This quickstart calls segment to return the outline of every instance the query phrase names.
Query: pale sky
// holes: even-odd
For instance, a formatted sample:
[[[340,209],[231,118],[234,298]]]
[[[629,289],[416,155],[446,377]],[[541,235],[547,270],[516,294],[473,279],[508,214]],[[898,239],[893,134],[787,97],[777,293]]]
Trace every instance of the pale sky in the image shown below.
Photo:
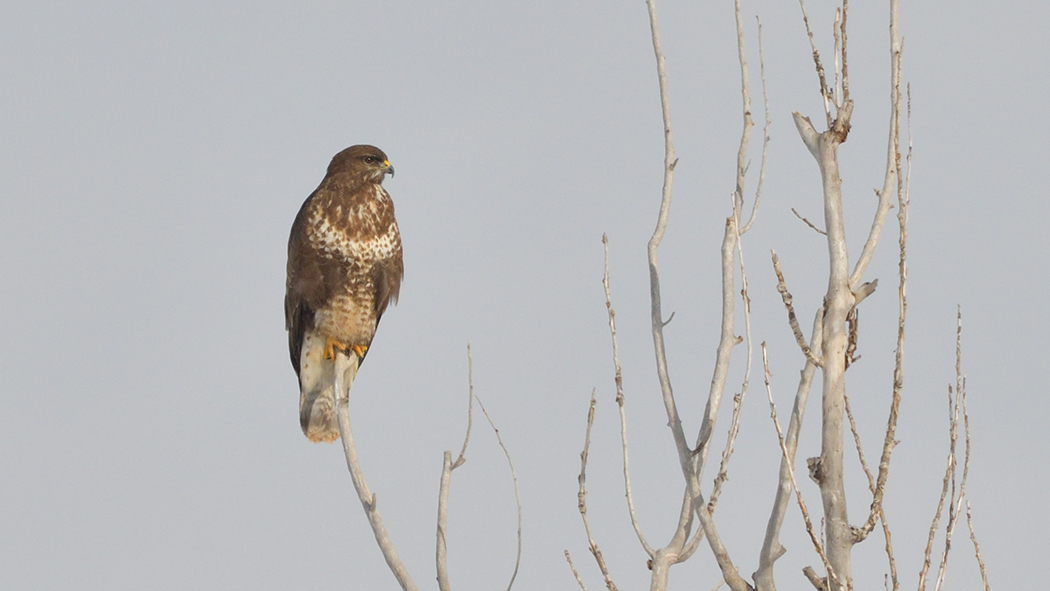
[[[0,401],[0,589],[396,589],[354,494],[339,446],[309,444],[298,428],[297,383],[288,359],[282,308],[286,241],[293,217],[337,151],[358,142],[381,146],[398,171],[385,185],[395,201],[404,244],[406,271],[399,306],[388,311],[350,397],[359,456],[394,542],[420,588],[434,589],[435,516],[442,452],[460,447],[466,422],[467,342],[474,348],[474,382],[514,459],[522,492],[524,550],[516,589],[578,589],[562,553],[568,548],[591,590],[603,588],[576,509],[576,481],[590,391],[599,397],[588,479],[591,524],[620,589],[646,588],[649,574],[624,503],[610,345],[602,285],[602,232],[609,237],[638,514],[650,543],[662,545],[672,535],[682,481],[659,396],[651,344],[645,246],[657,219],[663,150],[656,75],[644,2],[603,2],[127,2],[6,2],[0,13]],[[991,3],[902,0],[905,79],[911,83],[914,136],[905,391],[886,504],[902,587],[914,589],[947,455],[947,387],[954,381],[956,305],[964,312],[963,367],[968,379],[973,452],[967,490],[992,587],[1018,590],[1050,577],[1045,551],[1050,454],[1044,352],[1048,350],[1047,245],[1050,121],[1043,104],[1050,88],[1050,4],[1021,0]],[[741,117],[732,2],[659,2],[679,166],[667,237],[660,252],[670,369],[687,432],[694,439],[713,366],[719,317],[718,250],[729,203]],[[803,359],[791,337],[767,255],[776,248],[805,326],[826,289],[826,246],[789,211],[820,221],[820,174],[790,121],[793,110],[820,121],[822,106],[797,2],[744,1],[755,118],[749,195],[756,185],[762,121],[755,14],[762,18],[772,124],[769,167],[758,222],[744,240],[755,344],[769,342],[776,402],[786,418]],[[514,563],[515,510],[509,473],[491,431],[476,416],[467,463],[453,474],[448,563],[456,589],[504,588]],[[856,257],[871,220],[885,159],[889,71],[886,2],[851,4],[849,39],[854,128],[841,152],[850,252]],[[757,369],[744,402],[744,422],[715,520],[742,574],[755,571],[780,456]],[[867,277],[880,279],[880,289],[861,306],[860,361],[850,370],[848,386],[870,461],[877,456],[888,406],[896,314],[896,231],[893,218]],[[777,576],[782,589],[808,589],[799,569],[818,563],[795,506],[788,512]],[[853,552],[857,589],[882,589],[886,563],[878,532]],[[947,585],[955,591],[981,588],[965,523],[956,531]],[[671,572],[671,589],[710,589],[720,576],[706,546]],[[850,520],[863,522],[870,499],[852,447],[846,449]],[[833,2],[811,0],[808,7],[822,53],[830,61]],[[812,399],[797,464],[819,453],[819,404]],[[745,349],[737,348],[726,396],[740,390]],[[816,485],[805,479],[801,488],[812,510],[820,506]],[[727,405],[717,427],[719,451],[729,418]]]

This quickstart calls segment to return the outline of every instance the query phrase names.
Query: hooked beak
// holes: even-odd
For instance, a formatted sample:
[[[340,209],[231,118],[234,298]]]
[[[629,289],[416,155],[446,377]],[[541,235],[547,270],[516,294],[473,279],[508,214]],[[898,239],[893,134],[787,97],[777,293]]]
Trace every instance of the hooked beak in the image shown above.
[[[395,171],[393,167],[387,159],[384,163],[384,174],[388,174],[392,177],[394,177]]]

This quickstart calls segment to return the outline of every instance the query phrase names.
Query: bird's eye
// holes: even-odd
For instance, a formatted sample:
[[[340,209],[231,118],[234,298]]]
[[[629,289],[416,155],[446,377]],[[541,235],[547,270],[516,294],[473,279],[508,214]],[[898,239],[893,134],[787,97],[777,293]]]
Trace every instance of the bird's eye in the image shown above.
[[[366,161],[364,162],[371,163],[369,164],[376,162],[376,159],[372,156],[365,156],[364,160]]]

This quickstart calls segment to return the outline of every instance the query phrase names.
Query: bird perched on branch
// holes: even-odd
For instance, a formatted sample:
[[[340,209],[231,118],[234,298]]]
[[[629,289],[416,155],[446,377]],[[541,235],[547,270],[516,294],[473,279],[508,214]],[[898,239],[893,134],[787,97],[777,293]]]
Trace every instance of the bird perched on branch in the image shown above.
[[[312,441],[332,442],[340,436],[333,408],[334,357],[340,351],[349,358],[355,370],[367,354],[380,319],[390,302],[396,302],[403,274],[402,246],[391,197],[381,184],[386,174],[393,176],[394,170],[384,152],[374,146],[356,145],[335,154],[319,187],[304,201],[292,225],[288,248],[285,315],[291,361],[300,383],[300,421],[303,432]]]

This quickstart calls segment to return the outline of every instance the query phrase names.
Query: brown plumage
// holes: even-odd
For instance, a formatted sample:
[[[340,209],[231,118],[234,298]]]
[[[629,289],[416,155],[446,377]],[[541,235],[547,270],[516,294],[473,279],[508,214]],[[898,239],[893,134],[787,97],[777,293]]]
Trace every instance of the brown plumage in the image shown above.
[[[381,184],[385,175],[395,173],[385,154],[374,146],[356,145],[343,150],[333,158],[320,185],[305,201],[294,221],[289,239],[285,307],[291,361],[300,382],[300,421],[304,434],[312,441],[334,441],[339,435],[332,404],[333,354],[340,349],[359,364],[365,356],[374,336],[379,320],[391,301],[396,302],[403,274],[402,247],[391,198]]]

